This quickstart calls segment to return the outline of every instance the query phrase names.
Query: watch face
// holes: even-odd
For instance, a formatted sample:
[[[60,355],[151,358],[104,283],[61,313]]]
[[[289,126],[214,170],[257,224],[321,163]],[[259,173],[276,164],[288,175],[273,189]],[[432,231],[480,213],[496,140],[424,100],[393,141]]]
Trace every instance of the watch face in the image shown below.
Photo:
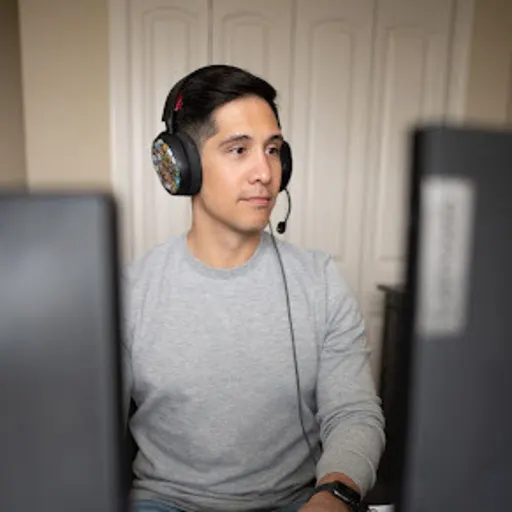
[[[340,497],[341,499],[345,498],[345,500],[351,504],[358,505],[361,501],[361,496],[354,490],[347,485],[341,482],[334,482],[334,490],[341,495]]]

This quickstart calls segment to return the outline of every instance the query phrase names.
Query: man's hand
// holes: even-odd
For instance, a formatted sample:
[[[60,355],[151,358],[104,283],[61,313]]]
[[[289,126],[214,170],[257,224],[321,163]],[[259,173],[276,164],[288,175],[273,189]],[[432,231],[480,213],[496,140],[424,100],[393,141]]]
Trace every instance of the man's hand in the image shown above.
[[[304,506],[299,509],[299,512],[350,512],[349,508],[343,502],[326,491],[322,491],[312,497]]]

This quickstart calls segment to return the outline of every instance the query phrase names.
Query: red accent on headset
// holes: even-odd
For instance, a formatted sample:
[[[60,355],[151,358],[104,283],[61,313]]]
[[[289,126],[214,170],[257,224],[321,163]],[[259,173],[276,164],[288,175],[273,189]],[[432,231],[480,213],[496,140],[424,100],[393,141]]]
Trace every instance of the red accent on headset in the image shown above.
[[[176,104],[174,110],[177,111],[181,110],[181,109],[183,105],[183,97],[181,93],[180,93],[176,101]]]

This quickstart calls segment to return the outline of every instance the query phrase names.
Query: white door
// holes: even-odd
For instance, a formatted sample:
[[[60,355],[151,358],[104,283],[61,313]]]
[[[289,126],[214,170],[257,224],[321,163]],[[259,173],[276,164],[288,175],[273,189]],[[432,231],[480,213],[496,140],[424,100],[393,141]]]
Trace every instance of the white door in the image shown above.
[[[129,154],[129,159],[126,163],[126,179],[131,178],[131,190],[128,207],[133,211],[131,225],[127,227],[127,240],[130,245],[129,259],[137,258],[155,245],[171,236],[183,232],[190,220],[190,199],[182,197],[171,197],[160,184],[152,165],[150,149],[152,141],[164,128],[161,116],[165,100],[171,86],[186,74],[208,61],[210,29],[207,0],[129,0],[129,12],[128,45],[130,49],[128,56],[130,74],[128,78],[130,97],[128,122],[130,129],[125,149]]]
[[[361,269],[360,262],[362,219],[361,199],[364,192],[366,175],[366,151],[368,128],[368,100],[370,92],[373,14],[374,0],[318,0],[314,2],[299,0],[297,4],[293,78],[292,136],[296,161],[293,186],[294,210],[291,226],[292,240],[303,246],[321,249],[330,253],[354,290],[358,293],[358,282]]]
[[[419,121],[441,121],[446,113],[448,82],[448,67],[450,63],[451,16],[454,4],[453,0],[378,0],[374,38],[374,58],[372,74],[371,114],[367,148],[368,156],[368,178],[364,193],[360,199],[365,211],[361,257],[362,269],[359,292],[365,315],[370,339],[374,347],[374,368],[378,362],[383,315],[383,294],[376,289],[379,284],[395,284],[403,282],[409,166],[408,132]]]

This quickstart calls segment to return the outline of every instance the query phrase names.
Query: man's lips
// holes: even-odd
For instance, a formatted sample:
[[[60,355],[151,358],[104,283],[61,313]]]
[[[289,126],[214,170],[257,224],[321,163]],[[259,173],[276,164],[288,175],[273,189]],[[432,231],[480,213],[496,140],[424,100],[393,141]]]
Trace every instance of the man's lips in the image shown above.
[[[264,206],[268,205],[272,199],[268,196],[253,196],[242,199],[250,204]]]

